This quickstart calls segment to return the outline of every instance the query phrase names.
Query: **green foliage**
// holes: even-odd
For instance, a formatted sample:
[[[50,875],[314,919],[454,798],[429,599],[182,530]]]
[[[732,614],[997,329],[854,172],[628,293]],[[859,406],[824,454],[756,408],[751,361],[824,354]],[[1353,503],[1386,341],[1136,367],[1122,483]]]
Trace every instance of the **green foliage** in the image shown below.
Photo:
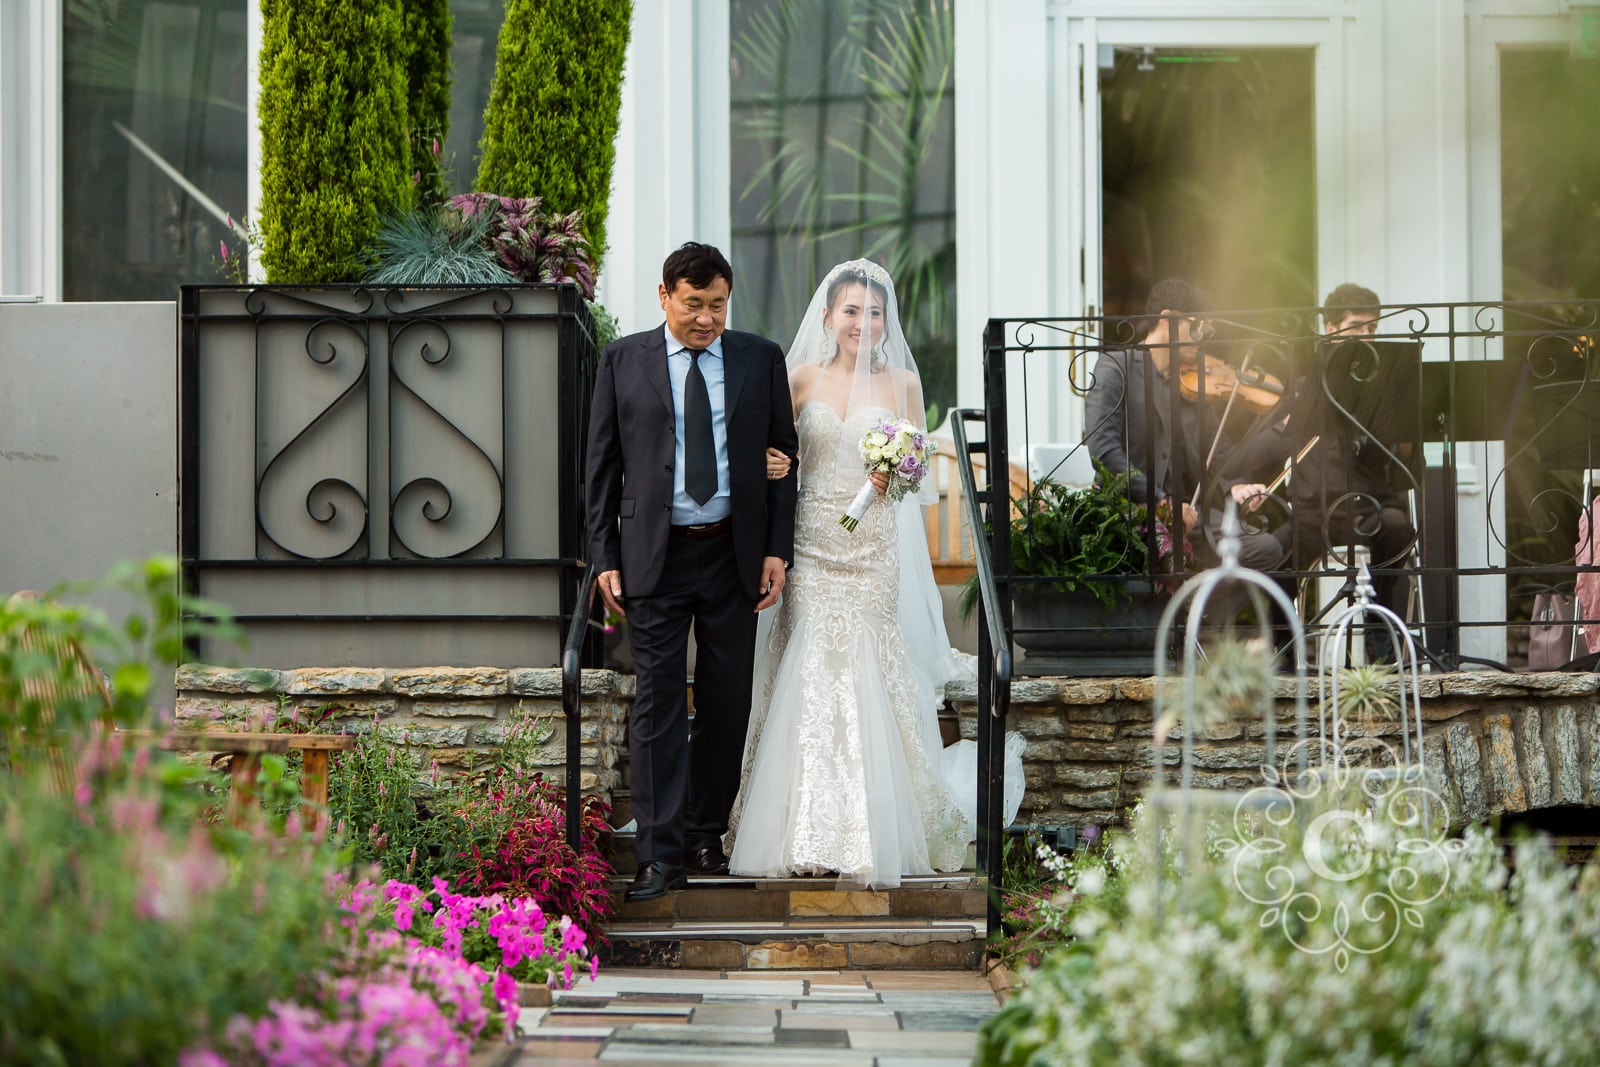
[[[18,597],[0,605],[0,735],[13,745],[21,744],[20,734],[48,730],[69,733],[97,722],[144,726],[154,681],[152,662],[171,667],[184,658],[184,641],[200,638],[233,642],[241,637],[225,607],[182,592],[178,560],[160,555],[144,561],[119,563],[99,582],[66,584],[42,602]],[[121,625],[113,625],[104,611],[67,600],[92,593],[118,594],[133,606]],[[112,693],[108,710],[88,672],[103,670]],[[86,663],[65,650],[81,649]]]
[[[409,151],[418,202],[424,206],[438,205],[446,197],[446,180],[441,146],[448,133],[451,95],[451,49],[454,21],[449,0],[407,0],[404,9],[404,38],[409,50],[407,57],[407,73],[409,113]]]
[[[402,0],[373,0],[357,6],[341,0],[261,0],[263,28],[259,114],[262,158],[260,227],[263,239],[262,258],[270,282],[300,285],[360,280],[366,268],[366,251],[385,217],[397,215],[414,203],[407,139],[407,60]]]
[[[597,262],[604,256],[606,219],[621,98],[621,82],[632,14],[630,0],[507,0],[505,17],[499,34],[494,78],[486,111],[476,188],[510,197],[541,197],[554,213],[582,212]]]
[[[487,212],[468,215],[446,207],[423,207],[409,214],[386,220],[377,236],[375,262],[365,278],[370,283],[392,285],[439,284],[495,286],[514,281],[512,275],[498,263],[488,238],[493,219]]]
[[[1071,944],[1074,910],[1083,907],[1087,895],[1099,896],[1098,906],[1120,911],[1124,906],[1124,882],[1119,872],[1124,861],[1112,851],[1112,839],[1097,824],[1086,827],[1076,850],[1061,855],[1031,830],[1022,838],[1007,838],[1003,858],[1005,888],[1001,893],[1001,928],[992,934],[991,949],[1007,966],[1039,966],[1045,954]]]
[[[1131,500],[1127,487],[1132,472],[1113,473],[1096,461],[1096,483],[1086,488],[1071,488],[1044,478],[1034,483],[1027,492],[1015,498],[1010,528],[1012,571],[1015,575],[1061,578],[1055,587],[1063,590],[1086,589],[1106,608],[1112,608],[1126,593],[1120,584],[1085,580],[1096,576],[1148,574],[1149,553],[1144,531],[1149,509]],[[960,607],[963,614],[970,614],[976,604],[978,594],[975,576],[963,590]]]
[[[115,694],[111,713],[93,701],[54,701],[49,724],[53,759],[11,749],[10,774],[0,775],[0,871],[6,872],[7,904],[0,912],[0,1063],[168,1064],[197,1039],[215,1036],[236,1011],[258,1016],[270,1000],[293,998],[306,974],[327,965],[337,947],[327,935],[338,914],[325,880],[345,859],[318,842],[235,829],[211,820],[212,799],[200,788],[207,773],[164,752],[125,747],[122,734],[103,732],[107,722],[144,724],[155,662],[170,668],[198,627],[219,638],[230,631],[219,607],[182,596],[176,560],[161,558],[119,565],[101,586],[131,597],[136,607],[121,626],[112,626],[101,612],[76,606],[22,601],[0,609],[0,714],[10,738],[41,728],[44,707],[23,693],[58,669],[58,655],[27,654],[18,647],[25,629],[34,648],[82,648],[110,674]],[[279,761],[267,766],[268,781],[286,769]],[[184,620],[193,611],[206,621]]]
[[[76,795],[55,789],[43,771],[9,779],[0,792],[0,868],[8,872],[7,900],[0,922],[0,1063],[173,1064],[179,1052],[200,1037],[214,1036],[235,1012],[258,1015],[270,1000],[294,997],[303,975],[328,965],[337,947],[327,935],[337,911],[325,882],[340,860],[333,852],[302,839],[287,843],[203,824],[200,797],[189,784],[194,772],[163,753],[104,753],[98,761],[87,751],[79,754]]]
[[[594,344],[598,352],[621,336],[619,321],[604,306],[591,300],[586,302],[592,319]]]

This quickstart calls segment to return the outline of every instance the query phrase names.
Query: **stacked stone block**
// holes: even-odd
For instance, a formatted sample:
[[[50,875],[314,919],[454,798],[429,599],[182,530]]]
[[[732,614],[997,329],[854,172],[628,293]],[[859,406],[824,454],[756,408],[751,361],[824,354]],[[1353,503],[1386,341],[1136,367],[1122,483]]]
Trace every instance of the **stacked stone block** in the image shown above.
[[[1512,813],[1563,805],[1600,806],[1600,675],[1557,673],[1501,674],[1470,672],[1422,676],[1419,687],[1424,730],[1423,760],[1433,780],[1444,789],[1455,825]],[[1149,788],[1158,757],[1168,781],[1178,781],[1182,729],[1173,729],[1158,755],[1153,742],[1155,679],[1082,679],[1040,678],[1014,682],[1007,727],[1025,737],[1024,770],[1028,788],[1018,820],[1048,825],[1082,826],[1118,822]],[[1196,736],[1193,763],[1196,787],[1246,789],[1262,784],[1266,729],[1261,717],[1207,728]],[[1294,680],[1279,678],[1275,695],[1278,744],[1276,763],[1280,767],[1296,737]],[[1385,743],[1366,762],[1382,766],[1402,750],[1399,722],[1351,724],[1346,734],[1357,744],[1369,736]],[[976,687],[970,683],[949,686],[946,697],[959,711],[962,736],[976,737]],[[1307,681],[1308,737],[1318,738],[1318,707],[1314,681]]]
[[[424,765],[436,762],[444,771],[465,770],[501,744],[517,710],[538,717],[542,739],[534,763],[552,780],[565,783],[566,723],[561,704],[561,673],[557,668],[430,667],[426,668],[305,668],[282,670],[187,665],[178,669],[176,716],[182,724],[227,721],[267,722],[297,712],[302,722],[311,716],[322,732],[382,730],[383,734],[418,749]],[[584,671],[582,689],[580,784],[583,791],[610,803],[621,781],[621,761],[625,748],[625,725],[634,690],[634,678],[607,670]]]

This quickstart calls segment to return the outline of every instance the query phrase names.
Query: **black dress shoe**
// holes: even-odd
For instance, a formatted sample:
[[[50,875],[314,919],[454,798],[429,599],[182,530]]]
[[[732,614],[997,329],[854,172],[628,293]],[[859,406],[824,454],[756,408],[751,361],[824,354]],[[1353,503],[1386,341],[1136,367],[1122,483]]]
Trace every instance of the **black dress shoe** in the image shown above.
[[[690,873],[708,875],[726,874],[729,870],[729,861],[719,845],[709,845],[692,851],[686,860],[685,869]]]
[[[627,902],[640,902],[656,899],[671,891],[685,888],[688,884],[682,867],[652,860],[641,865],[635,878],[623,896]]]

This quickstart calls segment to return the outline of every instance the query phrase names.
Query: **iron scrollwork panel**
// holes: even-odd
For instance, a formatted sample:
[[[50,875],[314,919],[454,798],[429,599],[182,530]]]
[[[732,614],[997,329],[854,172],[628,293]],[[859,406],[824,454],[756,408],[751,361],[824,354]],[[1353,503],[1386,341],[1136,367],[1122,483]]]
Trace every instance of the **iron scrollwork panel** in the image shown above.
[[[305,319],[289,318],[281,324],[263,321],[265,297],[259,290],[250,295],[245,306],[257,318],[255,418],[257,558],[367,559],[368,501],[367,429],[370,340],[366,320],[332,312],[305,325]]]
[[[504,555],[505,347],[504,322],[494,317],[449,321],[432,316],[391,321],[388,436],[391,554],[427,559],[498,558]],[[495,317],[510,310],[509,296],[499,293],[490,295]]]

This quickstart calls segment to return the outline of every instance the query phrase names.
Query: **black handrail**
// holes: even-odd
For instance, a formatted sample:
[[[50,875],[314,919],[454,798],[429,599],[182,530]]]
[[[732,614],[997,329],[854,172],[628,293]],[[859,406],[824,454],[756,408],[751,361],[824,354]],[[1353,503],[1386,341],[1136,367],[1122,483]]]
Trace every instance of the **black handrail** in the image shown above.
[[[592,614],[597,572],[592,562],[587,568],[578,590],[577,605],[572,614],[567,633],[562,656],[562,701],[566,730],[566,833],[569,846],[575,851],[579,851],[582,803],[581,764],[582,648]]]
[[[961,408],[953,413],[951,427],[958,455],[957,470],[961,483],[967,520],[971,531],[979,598],[978,733],[979,793],[977,800],[978,841],[977,858],[979,871],[989,879],[987,922],[990,932],[1000,928],[999,894],[1003,886],[1003,864],[1004,726],[1009,710],[1012,669],[1012,645],[1008,637],[1009,617],[998,589],[979,495],[970,459],[978,450],[968,442],[965,422],[985,422],[982,412]],[[1004,473],[1009,467],[1003,460],[997,467],[991,455],[988,470],[990,512],[998,529],[1009,521],[1009,480]]]

